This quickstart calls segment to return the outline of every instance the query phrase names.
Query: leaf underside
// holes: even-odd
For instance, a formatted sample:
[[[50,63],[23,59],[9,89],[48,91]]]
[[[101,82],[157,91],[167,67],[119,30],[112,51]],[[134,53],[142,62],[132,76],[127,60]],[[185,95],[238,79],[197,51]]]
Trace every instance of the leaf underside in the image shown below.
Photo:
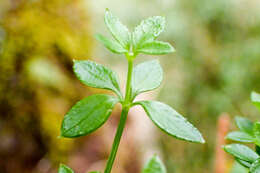
[[[247,133],[240,131],[233,131],[235,132],[231,132],[226,136],[226,140],[227,139],[239,142],[251,143],[254,142],[254,137],[250,135]]]
[[[235,119],[237,125],[240,130],[249,134],[253,134],[253,130],[254,126],[253,122],[246,118],[237,116]]]
[[[252,164],[250,168],[250,173],[260,173],[260,159],[256,159]]]

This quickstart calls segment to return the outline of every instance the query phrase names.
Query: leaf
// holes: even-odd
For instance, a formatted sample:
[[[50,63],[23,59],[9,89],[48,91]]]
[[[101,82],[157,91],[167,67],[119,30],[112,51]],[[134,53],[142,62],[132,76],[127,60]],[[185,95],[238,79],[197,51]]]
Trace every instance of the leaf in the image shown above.
[[[118,77],[116,73],[108,68],[94,62],[86,60],[74,60],[74,64],[73,68],[76,75],[80,81],[86,85],[91,87],[98,88],[106,89],[114,91],[118,96],[122,97],[122,95],[119,86]]]
[[[89,134],[90,133],[102,126],[108,118],[111,113],[113,108],[118,101],[118,99],[112,96],[107,95],[103,95],[99,94],[101,95],[93,95],[86,98],[76,103],[67,114],[66,114],[62,123],[61,132],[61,136],[65,137],[72,138]]]
[[[152,60],[140,64],[135,67],[133,71],[132,88],[132,92],[133,98],[140,93],[152,90],[157,88],[161,84],[163,77],[163,71],[160,65],[158,60]]]
[[[90,171],[92,172],[88,172],[91,173],[102,173],[99,171]]]
[[[256,107],[260,110],[260,94],[256,92],[252,92],[251,95],[251,100]]]
[[[203,143],[205,142],[202,136],[198,130],[182,116],[169,106],[163,103],[156,101],[142,101],[134,103],[141,105],[144,109],[151,120],[162,130],[168,134],[177,138],[193,142]]]
[[[155,155],[155,156],[152,157],[146,164],[143,170],[142,169],[142,173],[166,173],[166,169],[159,157]]]
[[[248,119],[247,119],[243,117],[239,117],[239,116],[235,118],[236,123],[238,127],[240,130],[249,134],[253,134],[253,128],[254,126],[253,122]]]
[[[250,135],[247,133],[239,131],[234,131],[236,132],[232,132],[227,135],[226,138],[227,139],[235,141],[242,142],[250,143],[254,142],[254,137]]]
[[[248,147],[244,145],[238,144],[232,144],[224,146],[224,150],[228,153],[241,160],[246,161],[250,163],[254,162],[259,156],[251,149]]]
[[[59,173],[74,173],[74,171],[70,168],[63,164],[60,164],[60,166],[58,172]]]
[[[121,23],[119,19],[112,14],[108,9],[106,9],[105,16],[105,22],[108,28],[113,36],[125,49],[129,49],[130,39],[130,34],[127,27]]]
[[[108,49],[112,52],[114,53],[121,54],[126,53],[129,51],[127,50],[120,44],[107,38],[100,34],[96,34],[95,37],[98,41],[99,41]]]
[[[243,166],[247,168],[249,168],[251,165],[249,162],[241,160],[237,158],[235,158],[236,161]]]
[[[254,125],[254,131],[253,129],[254,133],[255,139],[255,144],[259,146],[260,146],[260,122],[256,122]]]
[[[260,173],[260,159],[256,159],[258,160],[255,160],[252,164],[250,168],[250,173]]]
[[[136,50],[144,44],[148,42],[154,41],[164,29],[165,27],[165,18],[160,16],[154,16],[142,21],[141,24],[137,26],[134,30],[133,35],[133,39],[134,49]]]
[[[151,41],[153,42],[149,42],[144,44],[139,48],[137,49],[137,53],[141,53],[153,55],[159,55],[166,54],[174,52],[174,49],[169,43],[160,41]]]

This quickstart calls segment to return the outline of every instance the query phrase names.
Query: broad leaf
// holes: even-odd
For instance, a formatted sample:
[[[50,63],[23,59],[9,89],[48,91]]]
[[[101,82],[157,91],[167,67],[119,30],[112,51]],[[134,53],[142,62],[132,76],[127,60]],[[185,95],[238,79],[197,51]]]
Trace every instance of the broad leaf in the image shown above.
[[[113,36],[125,49],[129,49],[130,38],[130,34],[126,26],[121,23],[117,17],[113,16],[113,14],[107,9],[105,13],[105,22],[108,28]]]
[[[144,44],[139,48],[137,49],[137,53],[141,53],[153,55],[159,55],[166,54],[174,52],[174,49],[169,43],[160,41],[151,41],[153,42],[149,42]]]
[[[254,125],[254,129],[255,143],[256,145],[260,146],[260,122],[256,122]]]
[[[122,45],[117,42],[111,40],[107,38],[102,35],[98,34],[95,35],[95,36],[97,40],[104,44],[104,46],[110,50],[111,52],[121,54],[129,52],[122,46]]]
[[[76,103],[67,114],[66,114],[62,123],[61,132],[61,136],[71,138],[86,135],[92,132],[98,128],[105,123],[111,113],[113,108],[118,101],[118,99],[112,96],[107,95],[103,95],[99,94],[101,95],[93,95],[86,98]]]
[[[120,88],[119,86],[118,77],[116,73],[108,68],[94,62],[86,60],[74,60],[74,64],[73,68],[76,75],[81,82],[88,86],[97,88],[108,89],[113,91],[119,96],[121,96]]]
[[[251,99],[254,105],[260,110],[260,94],[255,92],[252,92],[251,95]]]
[[[143,92],[152,90],[157,88],[161,84],[163,77],[163,71],[160,65],[158,60],[152,60],[140,64],[135,67],[133,71],[132,88],[132,94],[134,98],[137,94],[138,94]]]
[[[236,161],[243,166],[247,168],[249,168],[251,165],[249,162],[241,160],[237,158],[235,158]]]
[[[198,130],[182,116],[169,106],[163,103],[156,101],[142,101],[135,103],[142,106],[152,121],[161,129],[168,134],[177,138],[193,142],[203,143],[205,142],[202,136]]]
[[[251,134],[253,134],[253,130],[254,126],[253,122],[246,118],[242,117],[236,117],[235,120],[238,127],[241,131]]]
[[[142,173],[165,173],[167,172],[165,167],[159,157],[155,155],[155,156],[152,157],[146,164],[143,170],[142,169]]]
[[[224,146],[224,150],[228,153],[241,160],[246,161],[250,163],[254,162],[259,156],[251,149],[248,147],[244,145],[238,144],[232,144]]]
[[[70,168],[63,164],[60,164],[60,166],[58,172],[59,173],[74,173],[74,171]]]
[[[255,160],[252,164],[250,168],[250,173],[260,173],[260,159],[256,159],[258,160]]]
[[[250,143],[254,142],[254,137],[250,135],[247,133],[239,131],[234,131],[236,132],[232,132],[227,135],[226,138],[227,139],[235,141],[242,142]]]
[[[148,42],[154,41],[164,29],[165,25],[165,18],[160,16],[154,16],[142,21],[140,25],[137,26],[134,30],[133,35],[133,39],[134,49],[136,50],[144,44]]]

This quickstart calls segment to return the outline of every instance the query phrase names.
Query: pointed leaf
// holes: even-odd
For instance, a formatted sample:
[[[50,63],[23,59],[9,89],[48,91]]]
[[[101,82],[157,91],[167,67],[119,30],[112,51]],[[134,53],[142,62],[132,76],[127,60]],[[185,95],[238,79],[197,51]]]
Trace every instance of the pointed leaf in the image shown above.
[[[119,96],[121,96],[121,94],[119,86],[118,77],[116,73],[108,68],[94,62],[86,60],[76,60],[75,59],[73,68],[76,75],[81,82],[88,86],[96,88],[108,89],[113,91]]]
[[[101,95],[93,95],[86,98],[76,103],[67,114],[66,114],[62,123],[61,132],[61,136],[65,137],[72,138],[89,134],[90,133],[102,126],[108,118],[111,113],[113,108],[118,101],[118,99],[112,96],[107,95],[103,95],[99,94]]]
[[[142,21],[140,25],[139,25],[134,29],[133,36],[133,41],[135,51],[137,49],[145,43],[149,42],[154,41],[164,29],[165,27],[165,18],[160,16],[154,16]]]
[[[153,55],[159,55],[166,54],[174,52],[174,49],[169,43],[160,41],[151,41],[153,42],[149,42],[144,44],[139,48],[138,47],[137,53],[141,53]]]
[[[163,71],[160,65],[158,60],[152,60],[140,64],[135,67],[133,71],[132,88],[132,94],[134,98],[137,94],[155,89],[161,84],[163,77]]]
[[[111,40],[107,38],[100,34],[96,34],[95,36],[97,40],[101,42],[101,44],[102,42],[104,46],[112,52],[114,53],[121,54],[129,52],[121,45],[117,42]]]
[[[260,159],[256,159],[258,160],[255,160],[252,164],[250,168],[250,173],[260,173]]]
[[[253,122],[246,118],[243,117],[239,117],[239,116],[235,118],[236,123],[239,129],[244,132],[251,134],[253,134],[253,128],[254,126]]]
[[[105,13],[105,22],[108,28],[115,39],[126,49],[130,48],[129,47],[130,39],[130,34],[127,27],[121,23],[119,19],[117,17],[113,16],[113,14],[107,9]]]
[[[151,120],[161,129],[168,134],[177,138],[193,142],[203,143],[205,142],[202,136],[198,130],[182,116],[169,106],[163,103],[156,101],[142,101],[135,103],[142,106]]]
[[[260,94],[255,92],[252,92],[251,95],[251,99],[254,105],[260,110]]]
[[[241,160],[246,161],[250,163],[254,162],[259,156],[251,149],[248,147],[244,145],[238,144],[232,144],[224,146],[224,150],[228,153]]]
[[[242,142],[250,143],[254,142],[254,137],[250,135],[247,133],[239,131],[234,131],[236,132],[232,132],[227,135],[226,138],[227,139],[235,141]]]
[[[74,171],[70,168],[63,164],[60,164],[60,166],[58,172],[59,173],[74,173]]]
[[[146,164],[143,170],[142,169],[142,173],[166,173],[166,169],[159,157],[155,155],[155,156],[152,157]]]
[[[260,146],[260,122],[256,122],[254,125],[254,131],[253,129],[254,133],[255,139],[255,144],[259,146]]]

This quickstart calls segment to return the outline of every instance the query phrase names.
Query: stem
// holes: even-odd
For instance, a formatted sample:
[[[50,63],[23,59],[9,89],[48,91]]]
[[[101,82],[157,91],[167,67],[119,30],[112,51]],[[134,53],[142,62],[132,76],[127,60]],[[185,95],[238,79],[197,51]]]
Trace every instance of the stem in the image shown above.
[[[131,102],[131,83],[133,67],[133,59],[132,61],[131,57],[127,57],[128,59],[128,71],[126,87],[125,100],[124,98],[123,106],[121,114],[120,119],[117,130],[112,147],[112,149],[108,159],[106,167],[104,173],[110,173],[116,156],[120,142],[124,128],[126,123],[128,112],[130,108]]]

